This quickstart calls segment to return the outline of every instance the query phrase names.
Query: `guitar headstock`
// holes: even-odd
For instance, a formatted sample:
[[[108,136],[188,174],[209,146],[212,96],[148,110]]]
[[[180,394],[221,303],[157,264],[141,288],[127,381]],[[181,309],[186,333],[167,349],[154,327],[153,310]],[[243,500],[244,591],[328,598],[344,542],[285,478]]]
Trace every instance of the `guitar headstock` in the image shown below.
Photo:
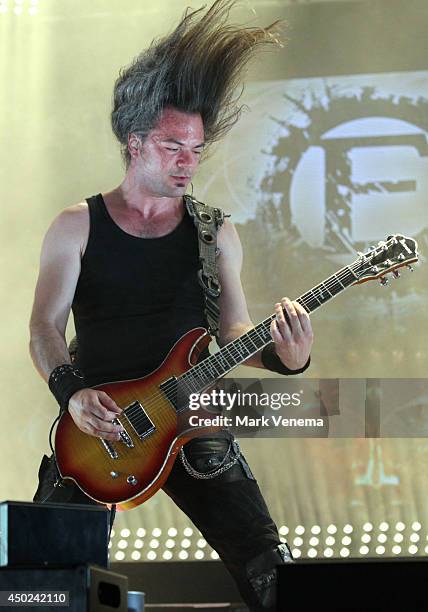
[[[377,247],[374,247],[365,253],[359,253],[360,257],[351,267],[357,279],[354,285],[379,278],[382,285],[388,284],[387,273],[391,272],[396,279],[400,276],[398,269],[405,266],[412,270],[411,263],[418,262],[417,242],[413,239],[400,234],[396,234],[388,237],[387,241],[383,241],[379,242]]]

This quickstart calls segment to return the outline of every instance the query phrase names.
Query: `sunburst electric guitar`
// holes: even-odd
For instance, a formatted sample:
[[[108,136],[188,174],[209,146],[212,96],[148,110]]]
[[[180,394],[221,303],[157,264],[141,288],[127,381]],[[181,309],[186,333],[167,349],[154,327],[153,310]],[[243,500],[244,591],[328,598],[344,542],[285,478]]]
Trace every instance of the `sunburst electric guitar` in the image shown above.
[[[165,482],[181,447],[189,440],[202,432],[201,428],[183,428],[179,422],[189,414],[189,394],[204,391],[271,341],[270,324],[275,315],[271,315],[251,330],[234,340],[212,355],[197,363],[198,357],[211,340],[205,329],[197,328],[188,332],[176,342],[162,364],[152,373],[142,378],[103,384],[97,387],[113,398],[122,411],[117,420],[124,428],[120,440],[112,442],[82,433],[68,413],[64,413],[58,423],[55,438],[55,452],[61,476],[75,481],[82,491],[95,500],[105,504],[117,504],[121,510],[136,507],[152,496]],[[307,312],[312,312],[350,286],[379,278],[382,285],[387,283],[386,274],[390,272],[396,277],[400,276],[398,269],[418,260],[417,245],[413,239],[397,234],[358,257],[352,264],[344,267],[297,299]]]

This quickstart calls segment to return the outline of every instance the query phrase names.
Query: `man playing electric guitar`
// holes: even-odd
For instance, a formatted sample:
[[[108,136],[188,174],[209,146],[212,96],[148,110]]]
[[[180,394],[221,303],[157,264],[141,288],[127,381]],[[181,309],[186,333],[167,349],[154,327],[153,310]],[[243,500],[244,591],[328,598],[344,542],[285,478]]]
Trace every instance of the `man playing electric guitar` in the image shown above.
[[[65,209],[55,218],[44,239],[31,322],[31,354],[36,367],[63,409],[68,411],[77,427],[84,433],[112,443],[119,440],[123,427],[113,422],[123,411],[105,391],[92,388],[102,383],[144,377],[159,366],[174,343],[186,332],[197,327],[208,327],[215,333],[215,316],[207,312],[207,301],[199,276],[198,232],[191,212],[193,199],[185,195],[205,147],[229,130],[240,114],[232,95],[242,69],[258,47],[274,42],[275,23],[267,28],[229,28],[224,24],[234,0],[218,0],[208,11],[188,13],[170,35],[153,44],[122,72],[115,85],[112,127],[122,147],[127,170],[123,182],[116,188]],[[176,460],[163,489],[196,525],[227,566],[250,610],[274,610],[275,565],[292,562],[288,547],[282,543],[251,470],[228,431],[207,436],[196,438],[184,446],[186,461]],[[253,327],[240,281],[242,250],[235,226],[216,209],[206,208],[218,215],[216,265],[221,292],[219,298],[218,343],[224,345]],[[283,297],[275,306],[276,318],[271,325],[272,343],[247,360],[246,364],[284,374],[301,373],[307,367],[313,338],[309,315],[300,304]],[[68,479],[55,488],[54,462],[45,460],[35,501],[96,503]],[[76,360],[72,365],[65,339],[65,329],[72,308],[77,336]]]

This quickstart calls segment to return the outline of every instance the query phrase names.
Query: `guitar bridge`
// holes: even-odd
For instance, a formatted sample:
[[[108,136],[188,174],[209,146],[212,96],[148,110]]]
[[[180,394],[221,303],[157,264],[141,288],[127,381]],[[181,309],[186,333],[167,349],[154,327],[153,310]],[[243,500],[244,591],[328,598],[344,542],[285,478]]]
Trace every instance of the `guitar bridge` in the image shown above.
[[[134,443],[125,428],[124,431],[120,432],[120,438],[123,443],[129,448],[134,448]],[[122,425],[117,417],[111,422],[117,425]]]

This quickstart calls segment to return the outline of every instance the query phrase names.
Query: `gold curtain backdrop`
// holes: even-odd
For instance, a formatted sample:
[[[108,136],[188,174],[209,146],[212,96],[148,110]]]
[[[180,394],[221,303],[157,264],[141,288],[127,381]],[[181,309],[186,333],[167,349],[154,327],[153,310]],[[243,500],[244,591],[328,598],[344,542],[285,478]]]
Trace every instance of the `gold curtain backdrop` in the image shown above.
[[[251,23],[255,6],[261,24],[283,16],[289,21],[288,46],[277,53],[267,53],[252,66],[242,101],[248,106],[240,121],[204,163],[194,183],[195,197],[225,209],[236,223],[244,248],[243,282],[254,323],[267,316],[282,294],[294,299],[390,234],[403,233],[418,239],[422,263],[385,289],[374,282],[354,287],[312,315],[315,339],[309,378],[374,379],[425,379],[427,362],[427,217],[426,213],[428,69],[416,61],[414,26],[419,33],[428,11],[408,8],[406,22],[378,31],[379,54],[353,36],[353,27],[368,35],[374,4],[379,24],[387,13],[385,2],[320,2],[313,10],[337,11],[338,17],[329,34],[330,51],[317,52],[328,29],[326,22],[307,21],[310,5],[288,9],[287,4],[261,1],[238,7],[233,16]],[[154,38],[172,27],[189,3],[98,0],[38,1],[36,15],[27,14],[31,3],[24,0],[22,15],[16,15],[9,0],[8,11],[0,12],[0,191],[1,197],[2,329],[1,374],[2,415],[0,499],[31,500],[37,483],[37,469],[43,453],[49,453],[48,432],[58,406],[33,367],[28,352],[28,327],[42,238],[53,217],[63,208],[119,184],[123,175],[120,153],[109,126],[112,87],[119,70]],[[307,557],[310,546],[321,554],[327,545],[339,556],[344,526],[352,525],[350,554],[359,555],[363,526],[388,524],[387,533],[400,521],[405,525],[402,553],[423,554],[428,527],[427,480],[428,446],[426,435],[426,394],[412,395],[412,387],[395,394],[417,422],[413,429],[396,405],[406,437],[364,438],[242,439],[242,446],[284,537],[303,540],[292,545]],[[161,491],[140,508],[118,515],[112,549],[116,551],[119,531],[145,529],[140,556],[146,559],[153,530],[161,528],[160,545],[148,558],[160,559],[169,527],[182,531],[191,524]],[[395,40],[410,42],[408,57],[400,56],[400,66],[390,59]],[[241,367],[233,377],[267,376],[264,372]],[[355,401],[366,402],[365,392],[356,382]],[[343,45],[348,39],[351,69],[343,59]],[[118,558],[131,559],[132,547],[126,546]],[[197,534],[184,550],[197,551]],[[295,49],[306,48],[305,65]],[[410,540],[410,525],[422,538]],[[410,3],[393,2],[404,11]],[[171,548],[173,558],[177,558],[179,547]],[[310,533],[320,541],[310,544]],[[385,552],[391,555],[391,538]]]

